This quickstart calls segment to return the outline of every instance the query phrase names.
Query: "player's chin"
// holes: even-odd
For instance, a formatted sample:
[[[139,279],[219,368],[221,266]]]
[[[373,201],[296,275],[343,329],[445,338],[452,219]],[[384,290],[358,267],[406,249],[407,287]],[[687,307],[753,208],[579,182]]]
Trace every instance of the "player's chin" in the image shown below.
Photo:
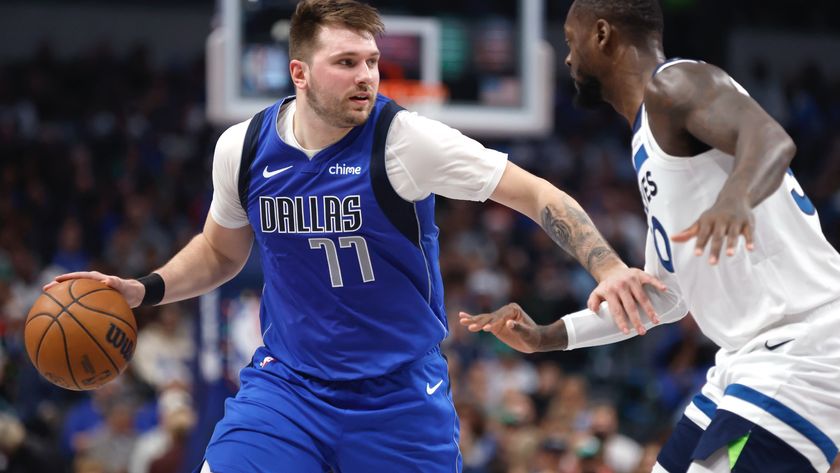
[[[369,117],[371,113],[372,109],[372,103],[370,106],[358,107],[353,107],[347,115],[347,120],[355,126],[357,126],[365,123]]]
[[[603,105],[604,101],[602,95],[600,94],[600,90],[594,91],[590,89],[580,89],[578,88],[574,97],[573,100],[574,105],[579,108],[590,109],[596,109]]]
[[[576,92],[573,101],[577,107],[591,109],[600,107],[604,102],[601,83],[595,78],[591,76],[581,75],[573,76],[574,85]]]

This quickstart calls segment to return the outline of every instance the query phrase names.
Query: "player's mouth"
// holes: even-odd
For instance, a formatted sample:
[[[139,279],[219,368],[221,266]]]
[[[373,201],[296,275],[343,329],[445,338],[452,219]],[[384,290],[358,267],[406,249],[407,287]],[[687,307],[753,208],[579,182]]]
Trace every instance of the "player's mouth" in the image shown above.
[[[580,91],[583,85],[583,83],[579,77],[571,72],[570,77],[572,80],[574,86],[577,91]]]
[[[350,101],[358,105],[366,105],[370,102],[371,98],[371,94],[366,92],[361,92],[350,96]]]

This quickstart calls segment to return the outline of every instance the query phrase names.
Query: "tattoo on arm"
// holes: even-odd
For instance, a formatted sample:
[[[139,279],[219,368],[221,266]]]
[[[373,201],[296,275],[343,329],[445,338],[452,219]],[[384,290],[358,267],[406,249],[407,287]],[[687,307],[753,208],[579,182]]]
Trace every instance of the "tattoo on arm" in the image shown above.
[[[611,257],[617,257],[609,246],[608,243],[604,242],[604,246],[599,246],[592,249],[589,253],[587,257],[587,264],[584,266],[587,268],[593,268],[598,266],[606,260]]]
[[[584,211],[566,202],[562,209],[552,204],[547,205],[542,212],[542,227],[555,242],[568,253],[576,258],[590,273],[598,279],[598,272],[605,267],[606,263],[614,264],[619,258],[595,227],[592,221]]]

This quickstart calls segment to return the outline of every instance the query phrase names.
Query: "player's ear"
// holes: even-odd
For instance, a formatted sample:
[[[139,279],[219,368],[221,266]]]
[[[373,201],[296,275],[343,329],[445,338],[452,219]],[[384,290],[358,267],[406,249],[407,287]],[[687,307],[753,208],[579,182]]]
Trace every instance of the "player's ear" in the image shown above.
[[[299,59],[292,59],[289,65],[291,79],[297,89],[305,89],[307,85],[308,81],[309,65]]]
[[[599,19],[596,21],[595,28],[598,48],[602,51],[606,49],[611,37],[613,33],[613,29],[611,24],[607,21],[603,19]]]

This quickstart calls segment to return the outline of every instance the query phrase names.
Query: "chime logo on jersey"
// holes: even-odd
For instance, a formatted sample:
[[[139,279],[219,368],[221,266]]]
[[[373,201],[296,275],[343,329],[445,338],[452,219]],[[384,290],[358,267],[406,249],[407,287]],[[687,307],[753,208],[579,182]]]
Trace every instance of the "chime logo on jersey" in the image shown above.
[[[361,199],[360,195],[352,195],[341,198],[334,196],[301,196],[289,197],[283,196],[275,197],[263,196],[259,197],[261,232],[266,233],[345,233],[354,232],[360,229],[362,224]]]

